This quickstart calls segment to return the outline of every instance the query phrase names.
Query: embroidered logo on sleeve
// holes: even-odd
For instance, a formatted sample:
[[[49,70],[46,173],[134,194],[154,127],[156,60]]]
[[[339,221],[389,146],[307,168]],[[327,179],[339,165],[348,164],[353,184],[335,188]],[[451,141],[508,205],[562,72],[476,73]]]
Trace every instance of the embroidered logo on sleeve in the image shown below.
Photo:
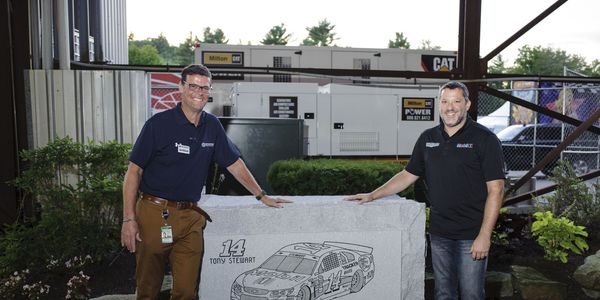
[[[186,154],[190,154],[190,146],[185,145],[180,143],[175,143],[175,147],[177,147],[178,154],[179,153]]]

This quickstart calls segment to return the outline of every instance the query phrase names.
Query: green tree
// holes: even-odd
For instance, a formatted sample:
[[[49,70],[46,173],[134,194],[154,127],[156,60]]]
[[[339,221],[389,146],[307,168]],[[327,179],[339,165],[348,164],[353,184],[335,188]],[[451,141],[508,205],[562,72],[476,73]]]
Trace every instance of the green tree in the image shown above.
[[[396,32],[395,35],[396,35],[395,40],[389,40],[388,44],[388,48],[395,48],[408,49],[410,48],[410,44],[407,39],[402,32]]]
[[[284,24],[282,23],[281,25],[277,25],[271,28],[267,34],[266,34],[264,39],[260,42],[264,45],[287,45],[288,42],[291,36],[291,34],[286,34],[286,29]]]
[[[176,47],[170,45],[167,39],[162,32],[157,38],[148,38],[144,40],[136,40],[132,33],[128,36],[130,48],[133,45],[139,48],[148,45],[153,47],[157,50],[162,62],[160,64],[174,64],[174,59],[175,51]]]
[[[600,60],[596,59],[592,62],[592,63],[582,70],[584,74],[591,76],[600,76]]]
[[[304,39],[301,45],[312,46],[330,46],[337,38],[335,37],[336,33],[333,32],[335,25],[333,25],[326,19],[319,21],[318,26],[308,27],[306,29],[308,32],[308,38]]]
[[[588,66],[582,56],[568,54],[563,50],[549,47],[533,46],[525,45],[519,49],[519,53],[515,62],[515,66],[511,72],[529,75],[552,75],[559,76],[563,75],[563,71],[565,66],[570,69],[575,70],[586,70]]]
[[[509,72],[510,70],[506,65],[506,63],[503,58],[501,54],[488,62],[488,73],[493,74],[504,74]],[[489,82],[488,85],[489,86],[496,89],[500,89],[509,88],[511,82],[507,81],[497,81],[495,82]],[[494,107],[498,107],[504,103],[504,100],[498,98],[492,97],[497,103],[492,106]]]
[[[506,63],[503,58],[501,54],[495,57],[495,58],[488,62],[488,73],[499,74],[507,73],[509,69],[506,67]]]
[[[210,27],[205,27],[207,28],[204,28],[203,36],[204,38],[202,42],[206,43],[223,44],[227,44],[229,41],[225,36],[224,32],[222,30],[218,28],[213,32],[211,31]]]
[[[424,50],[440,50],[441,48],[440,46],[436,45],[432,45],[432,42],[429,40],[422,40],[419,49]]]
[[[154,46],[150,45],[144,45],[140,47],[136,45],[130,41],[128,49],[129,61],[129,65],[159,65],[164,63],[157,50]]]
[[[170,50],[171,47],[168,41],[163,33],[160,33],[158,37],[156,38],[148,38],[144,40],[138,41],[134,41],[138,46],[149,45],[151,45],[155,47],[159,53],[159,54],[168,53],[171,49]]]
[[[175,47],[170,45],[168,41],[163,33],[160,33],[158,37],[156,38],[152,38],[148,39],[149,43],[155,47],[165,63],[169,64],[173,62],[173,58],[175,53]]]
[[[188,65],[194,63],[194,50],[200,42],[197,36],[193,37],[191,31],[189,35],[175,50],[174,59],[174,63],[178,65]]]

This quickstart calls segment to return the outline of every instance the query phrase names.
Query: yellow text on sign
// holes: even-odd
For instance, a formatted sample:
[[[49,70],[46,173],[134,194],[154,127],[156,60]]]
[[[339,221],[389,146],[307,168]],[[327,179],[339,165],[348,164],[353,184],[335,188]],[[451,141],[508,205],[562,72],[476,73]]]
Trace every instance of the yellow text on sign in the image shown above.
[[[426,99],[403,99],[404,102],[403,105],[404,108],[423,108],[427,107],[426,104]]]
[[[209,53],[203,53],[203,60],[204,64],[210,65],[211,64],[240,64],[241,62],[241,57],[239,54],[235,53],[218,53],[213,52]]]

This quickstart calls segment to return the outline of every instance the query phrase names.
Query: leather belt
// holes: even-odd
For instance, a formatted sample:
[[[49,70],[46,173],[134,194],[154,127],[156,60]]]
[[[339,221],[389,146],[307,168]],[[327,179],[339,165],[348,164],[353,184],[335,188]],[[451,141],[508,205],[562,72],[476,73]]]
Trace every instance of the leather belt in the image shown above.
[[[210,216],[202,209],[193,202],[172,201],[158,197],[143,193],[141,193],[141,199],[147,201],[160,205],[171,207],[178,209],[191,209],[199,213],[204,216],[207,221],[212,222]]]

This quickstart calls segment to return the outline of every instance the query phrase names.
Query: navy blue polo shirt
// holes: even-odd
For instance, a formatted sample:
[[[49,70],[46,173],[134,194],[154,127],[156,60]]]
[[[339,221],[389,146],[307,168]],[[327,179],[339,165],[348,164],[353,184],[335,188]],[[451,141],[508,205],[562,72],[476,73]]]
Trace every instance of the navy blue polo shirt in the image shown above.
[[[143,172],[139,189],[144,193],[170,200],[195,202],[200,199],[202,190],[205,183],[210,164],[215,160],[220,166],[227,167],[234,163],[240,156],[239,151],[227,136],[218,118],[211,114],[203,111],[197,127],[186,118],[181,108],[181,103],[174,108],[157,114],[147,120],[136,142],[130,155],[130,161],[142,168]]]
[[[504,179],[503,160],[501,145],[496,135],[483,126],[468,118],[465,125],[455,134],[451,137],[445,132],[443,123],[422,133],[414,147],[412,155],[406,169],[409,173],[425,178],[430,204],[430,233],[451,239],[470,240],[477,236],[481,227],[487,194],[486,182],[499,179]]]

